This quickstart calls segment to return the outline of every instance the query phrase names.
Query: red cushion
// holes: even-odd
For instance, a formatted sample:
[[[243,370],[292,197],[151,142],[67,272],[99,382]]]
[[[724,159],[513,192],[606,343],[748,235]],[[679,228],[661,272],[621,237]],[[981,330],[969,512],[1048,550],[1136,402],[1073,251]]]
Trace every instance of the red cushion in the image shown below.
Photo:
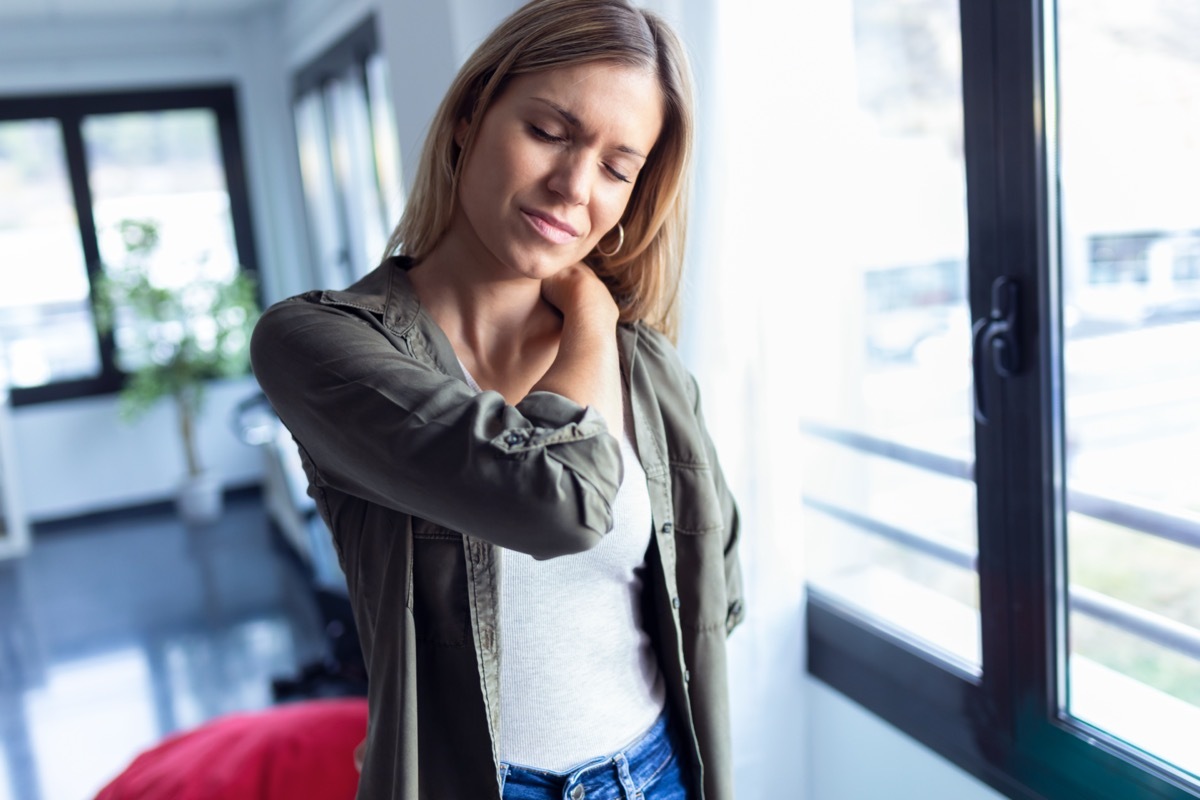
[[[364,698],[296,702],[257,712],[228,715],[209,722],[193,730],[172,736],[142,754],[96,796],[97,800],[353,800],[359,782],[352,751],[366,734],[367,708]]]

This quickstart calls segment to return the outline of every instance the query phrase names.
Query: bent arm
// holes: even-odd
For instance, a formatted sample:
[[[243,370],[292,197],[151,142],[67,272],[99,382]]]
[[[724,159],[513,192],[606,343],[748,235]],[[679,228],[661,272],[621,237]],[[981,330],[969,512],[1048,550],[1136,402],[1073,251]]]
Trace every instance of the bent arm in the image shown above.
[[[538,388],[513,407],[496,392],[473,393],[461,380],[437,372],[385,335],[377,320],[339,308],[298,301],[285,301],[268,310],[257,324],[250,348],[254,372],[277,413],[310,458],[321,484],[542,559],[582,551],[596,544],[611,527],[611,504],[621,477],[620,449],[598,413],[562,395]]]

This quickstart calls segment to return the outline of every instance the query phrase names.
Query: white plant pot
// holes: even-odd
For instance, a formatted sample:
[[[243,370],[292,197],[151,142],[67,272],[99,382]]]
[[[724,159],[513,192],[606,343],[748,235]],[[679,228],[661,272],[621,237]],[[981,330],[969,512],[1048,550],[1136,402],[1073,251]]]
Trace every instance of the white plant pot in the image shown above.
[[[181,518],[187,525],[207,525],[215,522],[221,517],[223,509],[223,488],[218,475],[213,470],[207,470],[195,475],[187,475],[181,482],[176,500],[176,507]]]

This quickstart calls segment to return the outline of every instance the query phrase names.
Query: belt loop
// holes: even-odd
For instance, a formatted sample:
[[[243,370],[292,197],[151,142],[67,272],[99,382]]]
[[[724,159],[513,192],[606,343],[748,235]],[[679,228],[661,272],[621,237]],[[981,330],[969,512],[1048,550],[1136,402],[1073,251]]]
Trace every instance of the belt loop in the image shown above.
[[[617,770],[618,776],[627,800],[642,800],[642,793],[639,791],[632,778],[629,768],[628,760],[624,752],[620,752],[614,756],[614,760]]]
[[[504,789],[510,767],[507,763],[501,762],[497,771],[497,776],[501,798],[503,798]]]

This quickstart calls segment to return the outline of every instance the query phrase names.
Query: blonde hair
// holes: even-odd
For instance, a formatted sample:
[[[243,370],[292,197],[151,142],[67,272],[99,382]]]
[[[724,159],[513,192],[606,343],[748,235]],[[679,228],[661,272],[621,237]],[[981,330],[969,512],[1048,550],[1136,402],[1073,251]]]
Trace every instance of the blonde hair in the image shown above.
[[[532,0],[501,23],[462,66],[432,121],[405,212],[386,245],[385,257],[399,252],[420,261],[444,237],[454,213],[464,152],[471,148],[484,115],[514,76],[603,60],[648,69],[657,76],[664,99],[664,123],[658,139],[636,183],[621,221],[625,232],[624,244],[612,258],[594,250],[585,259],[612,291],[624,322],[643,321],[674,339],[677,333],[679,294],[685,239],[694,117],[692,86],[685,53],[679,39],[659,17],[622,0]],[[469,123],[461,149],[455,138],[455,126],[464,118]]]

